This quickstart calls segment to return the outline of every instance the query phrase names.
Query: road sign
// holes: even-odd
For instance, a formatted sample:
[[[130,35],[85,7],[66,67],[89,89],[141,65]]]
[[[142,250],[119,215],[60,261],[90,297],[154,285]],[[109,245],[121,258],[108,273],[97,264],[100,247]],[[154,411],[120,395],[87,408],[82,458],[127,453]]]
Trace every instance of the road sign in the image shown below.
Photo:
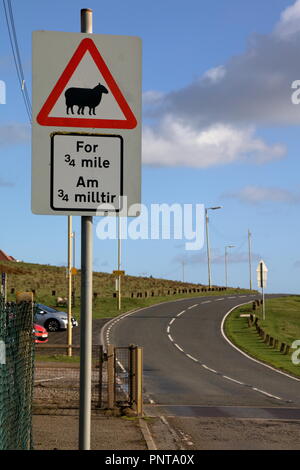
[[[33,302],[33,292],[16,292],[16,303],[25,302]]]
[[[99,204],[105,204],[100,210],[113,214],[120,210],[121,196],[127,196],[127,207],[140,203],[141,141],[141,41],[136,37],[41,31],[35,31],[33,35],[33,112],[32,135],[32,211],[37,214],[66,215],[96,215]]]
[[[93,39],[85,38],[81,42],[61,75],[43,106],[37,117],[37,122],[41,125],[68,127],[109,128],[128,129],[136,128],[137,122],[133,113],[95,44]],[[87,74],[90,82],[96,85],[92,88],[85,88]]]
[[[114,275],[119,276],[125,275],[125,271],[123,270],[114,270],[113,273]]]
[[[51,209],[58,211],[72,210],[80,213],[95,210],[101,206],[101,210],[109,212],[114,211],[119,211],[121,207],[121,197],[123,193],[123,138],[118,135],[70,134],[54,133],[51,138]]]
[[[256,268],[257,276],[257,280],[259,289],[260,288],[266,288],[267,279],[267,275],[268,271],[267,267],[263,260],[261,260],[258,265],[257,270]]]

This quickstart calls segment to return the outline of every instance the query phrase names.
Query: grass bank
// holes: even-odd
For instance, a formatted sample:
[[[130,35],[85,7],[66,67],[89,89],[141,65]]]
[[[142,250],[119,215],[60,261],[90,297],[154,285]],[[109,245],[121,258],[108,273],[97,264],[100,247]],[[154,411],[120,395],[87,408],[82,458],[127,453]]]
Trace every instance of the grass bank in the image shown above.
[[[300,365],[293,364],[291,356],[295,350],[292,349],[290,354],[285,355],[275,348],[268,346],[258,334],[254,326],[248,327],[247,318],[239,316],[242,314],[247,314],[254,313],[259,319],[259,326],[268,334],[278,340],[279,344],[284,343],[292,345],[293,341],[300,339],[300,296],[288,296],[286,297],[268,299],[265,304],[266,316],[265,320],[262,319],[262,309],[261,307],[253,313],[251,304],[235,309],[227,318],[225,324],[225,332],[228,338],[237,346],[246,353],[255,358],[274,367],[298,377],[300,377]]]

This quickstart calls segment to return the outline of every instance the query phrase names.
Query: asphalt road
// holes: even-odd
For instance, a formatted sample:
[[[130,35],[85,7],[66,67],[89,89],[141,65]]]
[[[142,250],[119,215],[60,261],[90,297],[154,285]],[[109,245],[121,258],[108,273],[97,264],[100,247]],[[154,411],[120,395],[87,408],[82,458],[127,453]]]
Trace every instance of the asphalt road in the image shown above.
[[[165,303],[147,308],[108,323],[104,329],[104,337],[117,346],[126,346],[133,343],[144,347],[144,386],[146,397],[153,408],[159,408],[165,415],[176,416],[206,416],[284,419],[299,419],[300,407],[300,381],[279,373],[244,356],[227,342],[221,332],[221,323],[226,313],[235,306],[257,298],[257,295],[233,295],[228,297],[202,297]]]

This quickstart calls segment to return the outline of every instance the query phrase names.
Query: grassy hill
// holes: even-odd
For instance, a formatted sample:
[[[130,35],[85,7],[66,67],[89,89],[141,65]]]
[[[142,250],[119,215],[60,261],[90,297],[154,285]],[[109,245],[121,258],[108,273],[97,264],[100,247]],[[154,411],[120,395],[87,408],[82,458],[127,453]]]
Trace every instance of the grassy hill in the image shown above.
[[[66,268],[62,267],[19,262],[21,263],[0,262],[0,270],[10,269],[15,271],[7,274],[7,299],[14,302],[17,291],[33,291],[36,301],[56,308],[57,297],[67,297],[68,278]],[[122,276],[122,289],[123,305],[122,312],[132,308],[146,306],[164,300],[171,300],[171,297],[193,296],[201,294],[207,295],[207,289],[205,285],[147,277],[126,276]],[[113,316],[119,313],[116,308],[116,299],[112,298],[115,293],[115,275],[99,272],[93,272],[93,293],[95,316]],[[78,314],[80,303],[80,286],[81,274],[79,269],[77,275],[73,276],[73,287],[75,302],[73,312]],[[209,292],[213,294],[219,292],[219,288],[215,287]],[[239,289],[228,289],[225,293],[239,292]],[[99,309],[103,312],[97,315]]]

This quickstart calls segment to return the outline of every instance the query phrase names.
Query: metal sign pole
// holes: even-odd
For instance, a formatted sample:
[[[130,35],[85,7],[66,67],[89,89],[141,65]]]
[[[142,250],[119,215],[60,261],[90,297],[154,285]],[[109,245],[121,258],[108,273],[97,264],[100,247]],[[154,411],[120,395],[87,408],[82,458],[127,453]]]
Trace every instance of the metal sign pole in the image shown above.
[[[71,321],[72,313],[72,216],[68,216],[68,356],[72,356],[72,325]]]
[[[80,402],[79,425],[79,450],[90,450],[91,411],[91,370],[92,348],[92,268],[93,261],[92,248],[93,239],[92,241],[93,216],[81,216],[81,296],[80,339]],[[81,32],[86,33],[92,33],[92,10],[88,9],[81,9]]]
[[[121,222],[120,215],[118,212],[118,271],[120,271],[121,267]],[[118,309],[120,312],[121,308],[121,276],[119,273],[118,280]]]

